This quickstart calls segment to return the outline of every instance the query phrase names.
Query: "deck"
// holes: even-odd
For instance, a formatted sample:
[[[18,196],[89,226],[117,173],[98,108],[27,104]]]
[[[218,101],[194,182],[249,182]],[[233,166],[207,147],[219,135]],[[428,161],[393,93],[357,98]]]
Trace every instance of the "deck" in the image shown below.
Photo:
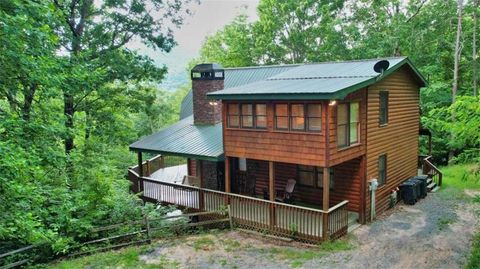
[[[236,194],[217,191],[162,181],[148,177],[140,177],[134,170],[129,169],[129,178],[134,184],[135,191],[143,193],[142,200],[176,205],[181,208],[197,211],[215,211],[224,210],[228,208],[235,226],[241,228],[263,232],[279,236],[289,237],[303,242],[316,243],[326,240],[339,238],[347,233],[349,220],[352,216],[347,213],[347,200],[332,207],[327,211],[255,198]]]

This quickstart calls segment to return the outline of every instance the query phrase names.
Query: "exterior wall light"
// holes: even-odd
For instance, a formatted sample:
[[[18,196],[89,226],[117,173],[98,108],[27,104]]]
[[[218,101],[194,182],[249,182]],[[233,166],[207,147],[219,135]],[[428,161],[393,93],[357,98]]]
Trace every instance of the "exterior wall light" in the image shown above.
[[[329,105],[330,106],[335,106],[337,103],[337,101],[335,100],[330,100]]]
[[[210,100],[209,105],[213,106],[217,106],[218,104],[218,102],[216,101],[211,101]]]

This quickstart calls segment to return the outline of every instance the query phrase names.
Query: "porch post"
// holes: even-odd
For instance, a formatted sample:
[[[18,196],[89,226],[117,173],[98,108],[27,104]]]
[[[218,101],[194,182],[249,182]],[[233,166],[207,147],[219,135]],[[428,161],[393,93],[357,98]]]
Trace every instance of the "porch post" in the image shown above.
[[[275,182],[274,173],[275,175],[274,166],[274,162],[270,161],[269,162],[269,197],[270,201],[275,201],[276,196],[275,189]]]
[[[138,171],[139,177],[137,180],[137,191],[139,192],[143,192],[144,190],[143,181],[142,179],[144,175],[143,172],[143,166],[142,153],[140,150],[138,153]]]
[[[227,157],[226,155],[225,160],[225,191],[226,193],[230,193],[231,191],[231,180],[230,163],[230,157]]]
[[[323,204],[322,209],[327,212],[329,209],[329,193],[330,185],[329,187],[330,179],[330,168],[328,167],[324,167],[323,170]],[[327,240],[329,239],[329,235],[328,230],[329,229],[328,224],[328,213],[324,213],[323,216],[322,236],[323,240]]]
[[[196,161],[196,175],[198,179],[199,183],[199,187],[202,188],[204,187],[203,176],[203,161],[198,159]],[[199,193],[199,202],[198,207],[199,205],[199,210],[202,211],[204,210],[204,194],[202,190],[200,190]]]
[[[274,202],[276,197],[275,188],[275,174],[274,163],[273,161],[269,161],[269,195],[270,201]],[[275,204],[271,203],[270,206],[270,226],[272,229],[275,225],[276,220],[275,213]]]

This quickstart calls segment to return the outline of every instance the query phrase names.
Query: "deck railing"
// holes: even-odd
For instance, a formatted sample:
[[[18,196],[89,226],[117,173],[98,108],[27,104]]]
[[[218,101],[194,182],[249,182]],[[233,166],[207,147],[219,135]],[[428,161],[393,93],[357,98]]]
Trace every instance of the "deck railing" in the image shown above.
[[[426,156],[423,160],[423,164],[422,168],[423,170],[423,174],[429,175],[433,180],[436,184],[437,186],[441,186],[442,184],[442,179],[443,175],[441,171],[431,162],[432,156]]]
[[[141,193],[144,200],[168,204],[172,204],[195,211],[216,211],[224,209],[229,205],[234,226],[241,228],[263,232],[279,236],[288,237],[301,241],[315,243],[330,239],[336,239],[346,234],[348,229],[348,214],[347,209],[348,201],[343,202],[331,208],[327,211],[276,202],[230,193],[160,181],[146,177],[139,177],[135,171],[129,169],[129,177]]]

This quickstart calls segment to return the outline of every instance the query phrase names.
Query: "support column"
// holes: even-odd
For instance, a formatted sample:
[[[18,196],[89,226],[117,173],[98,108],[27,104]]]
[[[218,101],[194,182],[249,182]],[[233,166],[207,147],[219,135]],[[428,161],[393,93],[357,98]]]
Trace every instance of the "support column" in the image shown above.
[[[225,191],[226,193],[230,193],[231,191],[231,172],[230,165],[231,165],[230,161],[231,161],[230,157],[225,157]]]
[[[276,196],[275,189],[275,182],[274,173],[275,175],[274,167],[274,163],[273,161],[269,161],[269,197],[270,201],[275,201]]]
[[[269,195],[270,201],[274,202],[276,197],[275,186],[275,172],[274,163],[273,161],[269,161]],[[273,204],[270,204],[270,227],[272,228],[274,227],[276,223],[276,219],[275,204],[271,203]]]
[[[139,151],[138,154],[138,171],[139,177],[137,180],[137,188],[138,192],[143,192],[144,190],[143,181],[142,179],[144,175],[143,171],[143,167],[142,152]]]
[[[328,167],[324,167],[323,170],[323,201],[322,210],[326,212],[329,210],[329,197],[330,185],[329,187],[330,181],[330,168]],[[322,236],[323,240],[327,240],[329,239],[328,214],[324,212],[323,217]]]
[[[204,187],[203,176],[203,161],[197,159],[196,162],[196,175],[198,179],[199,185],[198,187],[202,188]],[[204,194],[202,190],[200,190],[199,193],[199,210],[202,211],[203,211],[205,207],[204,204]]]

